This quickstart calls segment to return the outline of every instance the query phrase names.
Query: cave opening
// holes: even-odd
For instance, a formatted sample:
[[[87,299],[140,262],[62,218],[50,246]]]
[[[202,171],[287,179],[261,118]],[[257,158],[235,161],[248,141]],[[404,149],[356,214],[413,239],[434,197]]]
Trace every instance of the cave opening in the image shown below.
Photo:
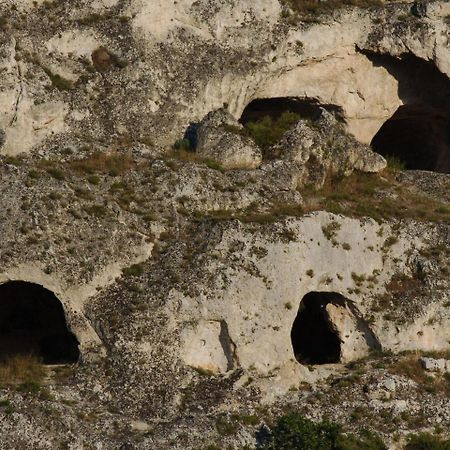
[[[78,339],[68,329],[62,304],[54,293],[37,284],[21,281],[11,281],[0,285],[0,361],[19,355],[32,355],[37,357],[45,364],[63,364],[76,363],[80,356]]]
[[[310,292],[303,297],[295,320],[292,327],[291,334],[291,340],[296,360],[302,364],[310,364],[315,365],[336,363],[340,363],[341,353],[341,340],[338,332],[331,321],[327,312],[326,307],[329,303],[344,307],[345,305],[345,298],[336,293],[320,292]]]
[[[401,161],[407,170],[425,170],[446,173],[450,173],[450,78],[440,71],[433,62],[422,59],[412,55],[405,55],[398,57],[364,51],[360,51],[376,66],[384,67],[398,82],[398,95],[403,104],[394,113],[381,127],[372,139],[371,146],[378,153],[386,157],[394,157]]]
[[[395,158],[403,164],[406,170],[425,170],[446,173],[450,173],[450,115],[443,110],[424,104],[401,105],[391,118],[384,123],[372,140],[371,145],[374,150],[385,157]]]
[[[244,126],[251,122],[258,122],[269,116],[273,120],[279,119],[284,113],[288,112],[293,113],[304,119],[316,120],[321,116],[321,107],[334,114],[338,119],[342,119],[343,115],[342,109],[338,106],[330,104],[322,104],[317,99],[305,97],[304,98],[296,97],[275,97],[273,98],[259,98],[252,101],[247,105],[243,112],[239,121]]]

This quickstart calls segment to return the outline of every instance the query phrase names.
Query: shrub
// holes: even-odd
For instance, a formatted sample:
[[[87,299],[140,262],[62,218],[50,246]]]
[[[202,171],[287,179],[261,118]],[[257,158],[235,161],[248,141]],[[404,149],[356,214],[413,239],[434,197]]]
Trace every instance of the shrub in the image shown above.
[[[92,205],[83,207],[84,211],[90,215],[96,217],[101,218],[106,216],[107,214],[107,208],[101,205],[96,204]]]
[[[181,139],[177,140],[173,146],[173,149],[176,150],[188,151],[192,151],[192,144],[190,140],[186,138]]]
[[[363,431],[359,437],[352,434],[343,434],[341,428],[338,424],[325,420],[316,424],[310,420],[303,417],[297,413],[293,412],[281,417],[276,424],[272,431],[270,450],[291,450],[295,449],[302,450],[387,450],[387,449],[380,437],[375,434],[368,431]]]
[[[49,77],[53,87],[57,88],[58,90],[65,91],[72,90],[73,86],[71,81],[66,79],[60,75],[58,74],[54,74],[50,69],[44,68],[44,70],[48,77]]]
[[[408,438],[408,442],[406,446],[405,445],[405,450],[450,450],[450,439],[445,440],[427,433],[420,433],[416,435],[410,435]]]
[[[387,163],[387,167],[393,171],[396,172],[400,171],[405,170],[405,163],[398,158],[393,156],[388,156],[386,159]]]
[[[51,176],[57,180],[61,181],[65,179],[65,174],[60,170],[56,168],[50,167],[52,168],[48,168],[47,171]]]
[[[235,435],[236,434],[238,429],[238,425],[233,421],[232,420],[228,420],[225,416],[222,416],[216,419],[216,429],[219,434],[223,436],[231,435]]]
[[[290,129],[300,120],[300,116],[297,114],[286,110],[280,117],[274,120],[269,115],[260,120],[253,122],[248,122],[245,126],[246,129],[255,142],[261,149],[266,150],[280,139],[284,133]]]
[[[142,264],[135,264],[131,266],[123,269],[121,273],[125,276],[141,276],[144,272],[144,268]]]
[[[273,440],[272,444],[274,450],[288,450],[297,449],[314,450],[331,449],[339,434],[339,426],[325,421],[320,423],[316,424],[310,420],[303,417],[296,413],[290,413],[280,418],[273,430],[272,435]]]

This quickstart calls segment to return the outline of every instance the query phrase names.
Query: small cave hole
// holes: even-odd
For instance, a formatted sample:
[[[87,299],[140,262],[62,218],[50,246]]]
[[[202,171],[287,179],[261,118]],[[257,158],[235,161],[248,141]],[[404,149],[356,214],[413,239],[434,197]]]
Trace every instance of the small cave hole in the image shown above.
[[[68,329],[62,304],[52,292],[37,284],[20,281],[12,281],[0,285],[0,361],[4,361],[11,357],[18,355],[35,355],[45,364],[61,364],[76,363],[80,356],[78,339]]]
[[[291,332],[291,337],[294,353],[297,361],[303,364],[310,364],[315,365],[324,364],[339,363],[341,356],[341,340],[338,332],[330,321],[326,308],[329,303],[344,307],[345,305],[345,298],[340,295],[335,293],[317,292],[310,292],[302,299],[297,316],[293,324]]]
[[[275,98],[257,99],[250,102],[243,112],[239,121],[256,143],[263,151],[263,156],[267,159],[272,159],[273,155],[267,150],[279,141],[284,134],[295,126],[301,119],[316,120],[321,116],[321,107],[333,113],[339,120],[342,116],[340,108],[334,105],[326,105],[319,103],[316,99],[306,98],[286,97],[284,98]]]

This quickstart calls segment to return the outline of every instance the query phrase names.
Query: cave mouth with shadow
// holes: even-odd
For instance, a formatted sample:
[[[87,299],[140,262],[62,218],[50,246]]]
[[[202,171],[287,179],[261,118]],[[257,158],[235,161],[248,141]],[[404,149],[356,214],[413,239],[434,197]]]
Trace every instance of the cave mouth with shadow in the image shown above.
[[[338,332],[333,325],[325,308],[330,302],[337,306],[345,307],[345,298],[336,293],[318,292],[310,292],[304,296],[301,302],[296,319],[293,324],[291,332],[291,337],[294,353],[298,362],[302,364],[315,365],[339,363],[341,358],[341,340]]]
[[[398,159],[407,170],[422,170],[446,173],[450,173],[450,111],[423,104],[401,105],[391,118],[384,123],[372,140],[371,145],[374,150],[385,157]]]
[[[403,163],[404,169],[415,170],[423,170],[444,173],[450,173],[450,80],[448,76],[440,71],[432,61],[427,61],[412,55],[403,55],[399,57],[358,50],[363,54],[377,67],[383,67],[398,81],[398,94],[402,104],[394,113],[381,127],[372,140],[371,145],[376,152],[386,157],[393,157]]]
[[[62,304],[52,292],[37,284],[20,281],[11,281],[0,285],[0,362],[4,362],[11,357],[33,355],[45,364],[51,365],[56,364],[67,364],[76,363],[80,356],[78,339],[68,329]]]
[[[297,114],[301,119],[317,120],[321,115],[321,108],[333,113],[338,120],[343,120],[343,110],[338,106],[330,104],[322,104],[316,98],[300,97],[274,97],[272,98],[259,98],[252,101],[247,105],[243,112],[239,121],[244,126],[251,122],[257,122],[262,120],[266,117],[270,117],[273,120],[277,120],[286,112]]]

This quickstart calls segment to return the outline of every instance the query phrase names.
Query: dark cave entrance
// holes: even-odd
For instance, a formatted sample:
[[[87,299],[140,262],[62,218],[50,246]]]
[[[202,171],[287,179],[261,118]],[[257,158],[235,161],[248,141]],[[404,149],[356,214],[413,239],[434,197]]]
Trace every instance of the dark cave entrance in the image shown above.
[[[59,364],[76,363],[80,356],[78,339],[68,329],[62,304],[52,292],[36,284],[20,281],[12,281],[0,285],[0,362],[17,355],[35,355],[45,364]]]
[[[276,97],[274,98],[268,98],[256,99],[250,102],[244,110],[239,121],[245,126],[247,123],[260,121],[266,117],[270,117],[273,121],[278,119],[286,112],[296,113],[300,118],[306,119],[317,120],[321,114],[320,109],[321,107],[334,114],[338,118],[342,118],[342,109],[336,105],[322,104],[317,100],[312,98],[284,97]]]
[[[392,117],[387,121],[383,125],[374,137],[371,143],[372,148],[378,153],[386,157],[394,157],[403,163],[406,169],[417,170],[425,170],[446,173],[450,173],[450,113],[427,105],[417,104],[413,105],[407,105],[399,107]]]
[[[310,364],[314,365],[322,364],[339,363],[341,356],[341,340],[337,331],[331,322],[327,313],[326,308],[327,304],[331,303],[341,306],[345,306],[345,298],[340,295],[335,293],[319,292],[310,292],[304,296],[300,305],[298,313],[291,330],[291,337],[294,353],[297,361],[303,364]]]
[[[384,67],[398,82],[398,94],[403,103],[397,110],[390,119],[386,121],[374,137],[371,143],[374,150],[384,156],[396,157],[404,164],[406,169],[435,171],[445,173],[450,173],[450,79],[436,67],[434,63],[408,54],[399,58],[388,55],[381,55],[370,52],[360,51],[376,66]]]

